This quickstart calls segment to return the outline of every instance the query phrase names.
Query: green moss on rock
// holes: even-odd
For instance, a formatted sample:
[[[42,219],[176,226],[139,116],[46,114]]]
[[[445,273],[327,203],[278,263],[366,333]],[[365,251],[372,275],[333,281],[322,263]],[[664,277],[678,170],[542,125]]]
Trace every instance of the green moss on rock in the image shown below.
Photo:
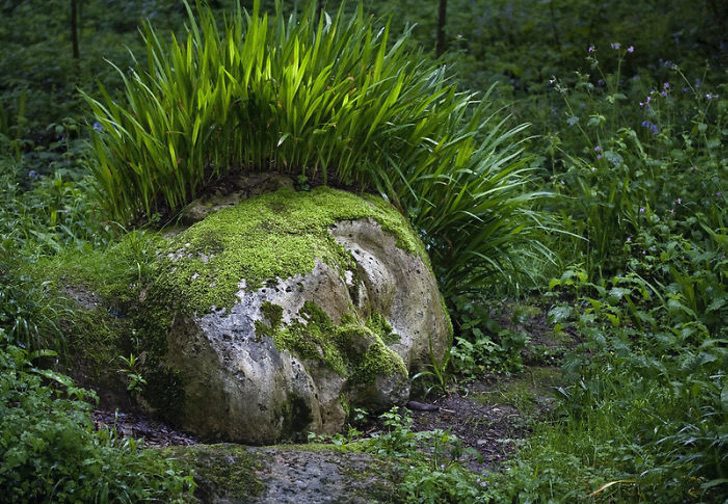
[[[167,250],[169,259],[166,269],[166,279],[190,304],[191,308],[200,313],[209,312],[213,307],[220,308],[233,306],[243,278],[248,289],[261,288],[265,282],[279,278],[287,278],[312,271],[317,259],[331,265],[342,268],[351,266],[351,258],[335,240],[327,230],[338,221],[371,218],[378,222],[384,230],[395,236],[398,247],[427,259],[424,248],[404,217],[382,199],[371,196],[359,196],[325,187],[320,187],[306,193],[285,189],[246,200],[231,208],[220,210],[172,238]]]
[[[367,325],[371,330],[380,335],[384,343],[389,344],[387,345],[398,343],[400,342],[400,337],[394,331],[391,325],[384,316],[378,313],[373,313],[367,321]]]
[[[260,463],[248,449],[238,445],[222,444],[220,445],[198,445],[187,447],[178,447],[166,449],[164,453],[178,460],[182,466],[193,474],[197,488],[194,496],[202,502],[227,502],[232,499],[243,501],[261,494],[266,487],[256,475],[256,471],[260,469]]]
[[[303,359],[320,360],[331,369],[342,376],[347,374],[347,365],[345,357],[334,338],[335,326],[333,322],[320,307],[311,302],[306,302],[298,314],[299,320],[295,320],[289,326],[279,327],[272,332],[272,337],[277,349],[292,351]],[[259,330],[260,325],[256,325],[256,330]]]
[[[375,314],[365,322],[360,321],[353,311],[344,316],[340,324],[335,324],[322,309],[312,302],[306,302],[298,314],[298,319],[286,326],[272,326],[267,323],[256,325],[256,330],[272,337],[277,349],[291,351],[303,359],[318,360],[340,375],[349,378],[352,384],[372,383],[377,376],[407,375],[407,368],[399,355],[386,345],[399,339],[391,326],[381,314]],[[279,313],[274,308],[268,307],[264,311]]]

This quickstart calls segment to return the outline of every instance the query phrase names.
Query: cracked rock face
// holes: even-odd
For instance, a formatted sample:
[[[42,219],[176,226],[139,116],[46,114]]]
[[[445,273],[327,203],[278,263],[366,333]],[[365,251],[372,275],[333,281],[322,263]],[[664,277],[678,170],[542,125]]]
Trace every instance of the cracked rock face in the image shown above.
[[[313,270],[286,278],[272,278],[257,288],[248,288],[245,277],[240,279],[233,306],[204,313],[177,311],[166,338],[164,365],[180,379],[182,408],[173,422],[204,439],[266,444],[288,439],[302,439],[310,432],[331,434],[342,430],[351,407],[363,407],[371,411],[381,411],[409,399],[409,374],[430,363],[430,350],[441,359],[449,340],[451,329],[436,282],[426,259],[397,247],[397,240],[372,218],[338,221],[329,227],[330,246],[341,256],[348,257],[342,264],[329,264],[317,259]]]

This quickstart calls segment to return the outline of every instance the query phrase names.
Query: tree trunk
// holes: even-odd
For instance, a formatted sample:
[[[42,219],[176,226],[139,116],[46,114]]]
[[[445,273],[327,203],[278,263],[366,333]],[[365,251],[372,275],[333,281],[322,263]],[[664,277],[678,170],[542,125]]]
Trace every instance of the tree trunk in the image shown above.
[[[447,4],[447,0],[439,0],[436,46],[435,48],[436,56],[440,56],[446,51],[446,35],[445,30],[446,24]]]
[[[71,0],[71,36],[73,56],[74,59],[79,59],[80,57],[79,41],[78,36],[78,0]]]

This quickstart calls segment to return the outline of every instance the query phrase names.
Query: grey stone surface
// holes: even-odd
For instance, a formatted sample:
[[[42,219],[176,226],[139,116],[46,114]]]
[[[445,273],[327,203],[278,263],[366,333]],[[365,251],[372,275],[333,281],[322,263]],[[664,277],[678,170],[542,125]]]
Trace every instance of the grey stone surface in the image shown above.
[[[260,495],[251,498],[250,502],[257,504],[279,503],[302,504],[333,504],[338,503],[357,504],[389,502],[396,490],[396,482],[398,475],[390,463],[363,453],[343,453],[330,450],[318,451],[307,451],[303,449],[270,448],[254,450],[254,453],[264,461],[256,473],[264,488]]]
[[[409,374],[429,363],[430,347],[436,356],[441,356],[448,342],[450,328],[433,273],[422,258],[398,248],[394,238],[372,219],[339,222],[330,229],[336,241],[351,254],[353,267],[347,271],[318,261],[311,272],[284,279],[271,279],[263,288],[247,289],[245,279],[240,280],[236,303],[230,308],[202,315],[178,313],[167,339],[166,365],[177,372],[184,385],[184,406],[181,417],[173,420],[181,427],[207,440],[222,440],[255,444],[268,444],[287,439],[303,439],[308,432],[331,434],[343,429],[349,406],[361,406],[373,411],[380,411],[407,401],[409,394]],[[363,381],[336,370],[327,364],[323,349],[319,358],[301,355],[295,350],[277,347],[272,337],[257,330],[256,323],[266,323],[263,306],[271,302],[282,309],[282,327],[308,323],[300,312],[307,302],[316,304],[336,325],[354,319],[364,321],[375,314],[385,317],[399,341],[386,343],[362,324],[361,338],[344,349],[360,361],[371,348],[377,348],[392,365]]]
[[[202,504],[319,504],[336,503],[355,504],[397,502],[397,487],[402,477],[401,470],[392,461],[364,453],[338,451],[332,447],[316,445],[288,446],[284,445],[264,448],[256,448],[231,445],[202,445],[176,449],[172,452],[176,458],[187,462],[194,471],[197,488],[195,496]]]

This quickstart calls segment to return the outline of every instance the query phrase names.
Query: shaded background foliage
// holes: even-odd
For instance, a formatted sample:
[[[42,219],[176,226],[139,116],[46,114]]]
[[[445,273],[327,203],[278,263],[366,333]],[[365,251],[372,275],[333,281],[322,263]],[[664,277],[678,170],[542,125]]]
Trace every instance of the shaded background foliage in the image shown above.
[[[455,65],[464,88],[484,91],[494,79],[509,84],[515,93],[533,93],[542,89],[547,79],[565,69],[576,68],[581,64],[584,52],[589,45],[604,47],[615,41],[633,45],[638,49],[627,70],[644,68],[661,73],[660,62],[677,61],[685,67],[701,68],[706,60],[719,67],[727,63],[728,5],[718,0],[677,0],[632,2],[625,0],[590,1],[586,0],[450,0],[446,33],[450,52],[444,59]],[[137,28],[143,20],[150,19],[159,30],[182,30],[186,10],[181,2],[173,0],[79,0],[80,62],[71,59],[70,10],[67,0],[4,0],[1,6],[0,37],[3,41],[3,57],[0,61],[0,87],[6,116],[17,117],[22,108],[24,120],[38,128],[80,111],[75,85],[87,89],[98,79],[113,88],[120,80],[104,61],[106,57],[123,68],[130,62],[125,45],[135,52],[140,48]],[[413,42],[434,50],[438,2],[403,0],[395,2],[365,2],[367,10],[377,17],[391,17],[394,34],[412,25]],[[219,0],[210,4],[220,10],[233,7],[237,0]],[[282,3],[289,9],[303,6],[303,1],[288,0]],[[335,10],[340,2],[328,0],[322,3],[326,9]],[[275,2],[268,0],[261,6],[270,10]],[[241,1],[243,7],[252,8],[252,0]],[[346,2],[352,10],[357,2]]]

